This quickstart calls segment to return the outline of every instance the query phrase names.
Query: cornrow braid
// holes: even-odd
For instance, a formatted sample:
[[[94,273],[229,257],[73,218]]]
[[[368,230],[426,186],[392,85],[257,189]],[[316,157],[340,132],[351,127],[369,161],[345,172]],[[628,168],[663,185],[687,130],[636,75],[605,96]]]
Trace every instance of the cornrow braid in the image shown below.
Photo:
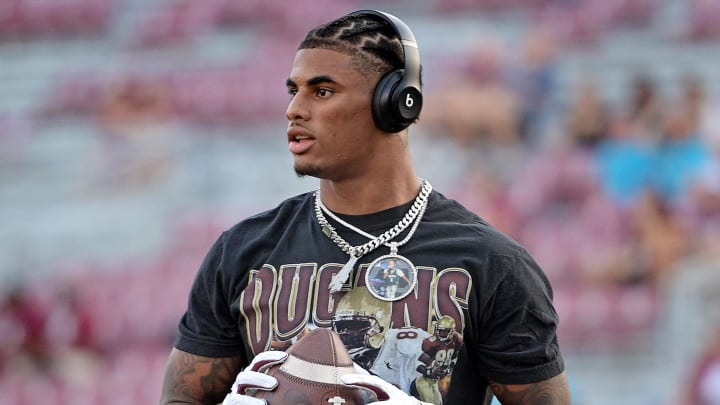
[[[351,56],[359,71],[367,75],[375,75],[380,76],[392,70],[404,68],[404,59],[402,45],[394,28],[381,18],[371,15],[346,15],[335,20],[319,26],[309,31],[304,40],[299,44],[298,50],[316,48],[333,50]]]

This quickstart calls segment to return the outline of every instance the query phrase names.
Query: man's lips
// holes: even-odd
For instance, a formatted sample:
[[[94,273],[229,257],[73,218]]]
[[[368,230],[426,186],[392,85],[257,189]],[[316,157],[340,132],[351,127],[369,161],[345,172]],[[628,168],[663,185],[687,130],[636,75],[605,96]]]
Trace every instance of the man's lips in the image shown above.
[[[296,126],[292,126],[287,128],[288,142],[295,142],[306,139],[313,139],[313,136],[305,129],[301,127]]]
[[[287,132],[289,147],[290,151],[294,154],[300,154],[305,152],[315,143],[315,139],[306,129],[299,127],[292,126],[288,128]]]

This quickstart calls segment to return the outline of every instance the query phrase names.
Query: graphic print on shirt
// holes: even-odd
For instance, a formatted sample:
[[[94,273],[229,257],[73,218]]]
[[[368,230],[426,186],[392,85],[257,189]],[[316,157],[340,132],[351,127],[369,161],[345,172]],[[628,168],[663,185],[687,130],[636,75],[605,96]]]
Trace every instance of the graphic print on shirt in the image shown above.
[[[454,366],[463,343],[462,335],[456,332],[456,321],[450,316],[442,316],[434,325],[433,335],[423,339],[421,353],[419,359],[421,364],[415,369],[421,374],[415,381],[415,390],[422,401],[438,404],[442,402],[442,397],[445,393],[445,381],[440,382],[450,375]]]
[[[330,293],[328,287],[331,277],[342,269],[342,264],[330,264],[319,266],[313,263],[282,265],[278,270],[269,264],[250,272],[248,283],[240,298],[240,310],[245,322],[245,333],[254,353],[272,349],[286,350],[309,330],[319,327],[331,328],[338,333],[353,359],[357,364],[426,402],[441,404],[449,386],[453,368],[463,343],[462,334],[465,324],[464,315],[471,290],[471,277],[466,270],[458,268],[437,269],[418,265],[416,288],[406,297],[394,302],[380,300],[372,296],[365,285],[365,273],[368,264],[360,266],[354,277],[338,292]]]

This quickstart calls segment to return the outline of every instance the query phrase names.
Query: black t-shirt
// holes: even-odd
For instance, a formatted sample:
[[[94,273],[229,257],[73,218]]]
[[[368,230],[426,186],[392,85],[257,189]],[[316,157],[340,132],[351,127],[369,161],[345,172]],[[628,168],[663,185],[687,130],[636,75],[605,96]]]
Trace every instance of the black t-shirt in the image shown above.
[[[561,373],[564,367],[556,336],[558,317],[552,305],[552,290],[544,273],[524,248],[454,201],[433,190],[426,211],[413,237],[397,251],[417,267],[417,284],[412,293],[397,302],[382,301],[368,294],[364,275],[371,261],[390,252],[384,245],[360,258],[345,288],[331,295],[327,284],[349,259],[321,230],[314,213],[314,197],[311,192],[288,199],[276,208],[246,219],[222,234],[213,246],[201,266],[190,293],[187,312],[182,318],[175,346],[180,350],[208,357],[243,356],[248,360],[261,351],[275,349],[285,350],[311,328],[328,327],[339,333],[356,363],[428,402],[428,391],[440,392],[445,403],[482,403],[490,380],[505,384],[522,384],[540,381]],[[395,225],[409,209],[411,202],[379,213],[339,217],[369,233],[379,235]],[[365,244],[368,238],[333,223],[339,234],[353,246]],[[419,369],[423,352],[432,346],[432,353],[424,355],[424,368]],[[447,336],[448,325],[455,330]],[[407,231],[394,240],[404,239]]]

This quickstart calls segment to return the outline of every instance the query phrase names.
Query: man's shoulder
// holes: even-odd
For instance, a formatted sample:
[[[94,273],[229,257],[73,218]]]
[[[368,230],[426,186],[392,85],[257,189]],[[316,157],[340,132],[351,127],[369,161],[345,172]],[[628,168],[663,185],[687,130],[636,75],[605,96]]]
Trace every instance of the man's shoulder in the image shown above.
[[[434,192],[432,210],[428,216],[428,220],[446,228],[441,232],[450,232],[453,236],[465,241],[472,240],[477,242],[499,254],[514,254],[523,249],[511,236],[487,221],[478,213],[473,212],[461,203],[438,192]]]
[[[313,192],[306,192],[286,199],[282,201],[274,207],[258,212],[239,221],[228,230],[229,235],[239,232],[247,232],[248,229],[256,229],[269,226],[276,224],[287,223],[291,217],[297,216],[302,212],[302,208],[312,203]]]
[[[437,223],[463,227],[494,231],[498,231],[478,213],[471,210],[457,200],[450,198],[439,192],[434,191],[431,201],[425,216],[428,221]]]
[[[442,221],[454,222],[460,224],[478,224],[487,225],[487,222],[476,213],[464,206],[461,202],[449,197],[438,191],[434,190],[431,196],[428,211],[426,214],[429,218]]]

